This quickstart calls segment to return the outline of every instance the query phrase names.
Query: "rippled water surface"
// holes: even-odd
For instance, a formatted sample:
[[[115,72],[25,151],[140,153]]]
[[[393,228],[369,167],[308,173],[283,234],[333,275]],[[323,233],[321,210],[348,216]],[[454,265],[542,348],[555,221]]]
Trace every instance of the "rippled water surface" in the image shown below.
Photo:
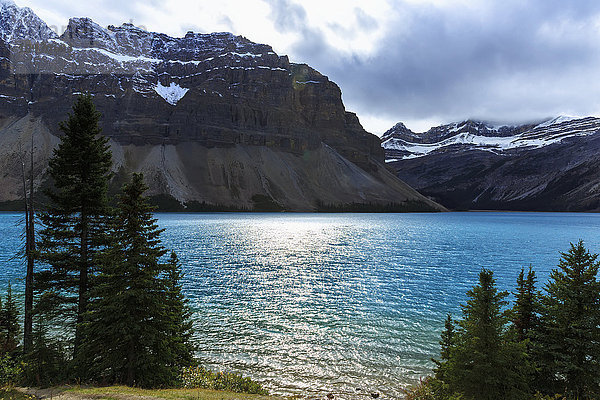
[[[582,238],[593,251],[600,251],[600,214],[504,213],[447,213],[443,214],[158,214],[165,245],[178,253],[185,271],[184,289],[194,311],[200,358],[212,368],[240,372],[264,382],[271,391],[278,393],[338,393],[337,398],[362,398],[364,393],[376,391],[395,398],[401,394],[400,388],[427,374],[432,366],[430,358],[436,355],[438,337],[446,312],[458,313],[466,291],[475,283],[481,266],[493,268],[500,288],[511,290],[521,267],[532,265],[543,282],[559,259],[559,251],[567,251],[570,242]],[[12,258],[19,246],[18,214],[0,214],[0,287],[22,275],[24,267]]]

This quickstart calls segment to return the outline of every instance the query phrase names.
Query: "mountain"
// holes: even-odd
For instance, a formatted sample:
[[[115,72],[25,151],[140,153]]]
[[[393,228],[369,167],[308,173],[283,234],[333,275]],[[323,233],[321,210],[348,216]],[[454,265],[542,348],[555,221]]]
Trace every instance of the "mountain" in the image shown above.
[[[537,123],[517,125],[498,125],[472,120],[435,127],[424,133],[414,133],[400,123],[385,133],[381,139],[386,155],[387,165],[393,168],[399,177],[427,196],[452,209],[467,210],[495,209],[501,210],[562,211],[600,211],[600,118],[590,117],[585,118],[561,116]]]
[[[58,140],[58,123],[65,119],[77,95],[90,93],[102,115],[102,132],[110,138],[118,180],[132,171],[144,171],[152,195],[173,198],[179,202],[252,208],[257,201],[288,210],[313,210],[321,205],[398,203],[419,208],[442,209],[395,177],[385,166],[383,150],[377,137],[365,132],[356,115],[344,110],[339,87],[308,65],[291,63],[286,56],[278,56],[270,46],[227,33],[202,34],[189,32],[181,39],[147,31],[128,24],[104,28],[87,18],[71,18],[64,34],[58,36],[28,8],[19,8],[9,0],[0,0],[0,163],[3,172],[0,201],[12,201],[21,197],[20,156],[29,145],[32,134],[36,149],[37,187],[44,184],[44,166]]]
[[[0,0],[0,38],[5,42],[9,42],[14,39],[28,39],[37,41],[44,40],[54,39],[59,36],[47,26],[45,22],[38,17],[31,9],[26,7],[22,8],[17,7],[15,3],[11,0]]]

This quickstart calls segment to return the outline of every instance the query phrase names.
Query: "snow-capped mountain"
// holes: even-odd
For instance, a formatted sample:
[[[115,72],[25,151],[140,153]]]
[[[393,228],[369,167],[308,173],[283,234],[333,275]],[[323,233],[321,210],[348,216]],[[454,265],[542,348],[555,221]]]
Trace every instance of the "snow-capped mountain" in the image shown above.
[[[364,131],[356,116],[344,110],[339,87],[309,65],[290,63],[288,57],[276,54],[270,46],[227,33],[188,33],[182,38],[144,30],[129,24],[104,28],[88,18],[72,18],[60,38],[30,9],[17,7],[11,0],[0,0],[0,165],[6,175],[0,188],[0,202],[19,198],[18,150],[28,143],[25,137],[32,134],[42,141],[39,164],[44,165],[57,139],[59,122],[65,119],[77,95],[90,93],[102,115],[102,132],[111,138],[116,172],[143,171],[149,180],[152,194],[169,195],[180,201],[253,208],[253,198],[267,198],[287,209],[310,210],[321,204],[422,202],[437,207],[400,181],[385,168],[383,150],[377,137]]]
[[[31,9],[26,7],[22,8],[18,7],[12,0],[0,0],[0,38],[4,41],[11,41],[17,39],[24,39],[38,41],[52,39],[59,36],[48,27],[46,23],[37,16]]]
[[[386,162],[397,171],[398,176],[424,194],[430,196],[449,208],[462,209],[564,210],[600,210],[600,118],[559,116],[538,123],[519,125],[496,125],[472,120],[435,127],[424,133],[413,133],[400,123],[384,134],[381,140],[386,153]]]
[[[409,130],[402,124],[398,124],[384,134],[382,138],[382,145],[386,151],[386,158],[388,162],[404,159],[422,157],[435,152],[444,151],[477,150],[488,151],[499,154],[518,149],[530,149],[548,146],[571,137],[597,134],[600,129],[600,118],[590,117],[585,118],[560,116],[537,124],[515,125],[494,125],[483,122],[470,120],[436,127],[422,134],[416,134]]]

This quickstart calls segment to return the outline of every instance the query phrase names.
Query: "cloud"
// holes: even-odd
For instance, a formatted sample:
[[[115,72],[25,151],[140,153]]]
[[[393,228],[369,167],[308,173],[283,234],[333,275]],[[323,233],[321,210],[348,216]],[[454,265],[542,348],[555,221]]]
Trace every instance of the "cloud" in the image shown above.
[[[271,15],[274,25],[278,30],[286,32],[293,31],[301,31],[306,27],[307,23],[305,9],[299,4],[295,3],[290,0],[265,0],[271,7]]]
[[[236,30],[233,21],[228,16],[224,15],[223,14],[219,20],[219,22],[220,24],[227,27],[228,29],[228,31],[233,32]]]
[[[454,7],[436,5],[432,3],[396,2],[395,11],[388,22],[389,28],[373,53],[367,56],[347,53],[330,45],[323,33],[310,27],[306,18],[296,21],[295,29],[302,33],[296,42],[291,44],[296,59],[302,59],[329,76],[341,86],[347,107],[372,119],[407,120],[433,120],[448,121],[472,117],[507,122],[537,119],[563,112],[582,114],[598,113],[600,109],[600,11],[600,3],[590,1],[568,2],[549,0],[523,1],[509,0],[504,2],[476,1],[467,3],[455,2]]]
[[[376,19],[365,12],[363,9],[357,7],[353,9],[357,22],[358,26],[364,31],[371,31],[377,28],[379,24],[378,24]]]

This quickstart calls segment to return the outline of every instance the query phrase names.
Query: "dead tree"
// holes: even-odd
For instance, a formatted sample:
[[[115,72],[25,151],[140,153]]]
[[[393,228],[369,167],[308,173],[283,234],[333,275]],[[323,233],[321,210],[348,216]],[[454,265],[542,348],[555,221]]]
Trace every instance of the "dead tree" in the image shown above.
[[[24,336],[23,349],[25,353],[30,352],[33,342],[32,334],[33,316],[33,280],[35,257],[35,221],[34,198],[34,139],[32,133],[31,142],[29,180],[29,194],[28,191],[26,173],[26,167],[25,156],[21,160],[22,168],[23,190],[25,210],[25,249],[26,267],[24,313]]]

